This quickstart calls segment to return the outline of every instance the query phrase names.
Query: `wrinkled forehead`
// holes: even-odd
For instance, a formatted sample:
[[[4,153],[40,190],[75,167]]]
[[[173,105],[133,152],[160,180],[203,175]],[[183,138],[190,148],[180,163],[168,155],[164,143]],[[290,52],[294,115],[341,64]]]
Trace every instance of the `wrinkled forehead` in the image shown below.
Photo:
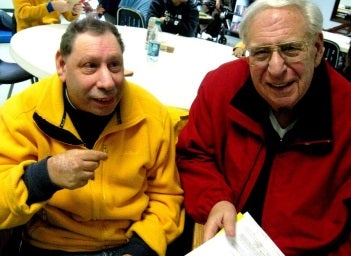
[[[265,45],[263,44],[269,45],[292,41],[304,40],[306,36],[307,32],[307,23],[305,18],[301,12],[297,8],[293,6],[289,6],[281,8],[268,8],[257,13],[252,19],[249,25],[249,31],[247,39],[248,46]]]

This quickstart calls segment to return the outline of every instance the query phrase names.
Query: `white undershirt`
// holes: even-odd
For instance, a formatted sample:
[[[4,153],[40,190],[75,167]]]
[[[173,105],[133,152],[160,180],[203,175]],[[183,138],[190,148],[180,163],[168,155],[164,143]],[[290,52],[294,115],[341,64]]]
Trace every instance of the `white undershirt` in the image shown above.
[[[285,128],[282,128],[276,118],[271,109],[269,116],[271,123],[274,129],[278,134],[281,140],[287,132],[293,128],[297,120],[293,121],[290,125]]]

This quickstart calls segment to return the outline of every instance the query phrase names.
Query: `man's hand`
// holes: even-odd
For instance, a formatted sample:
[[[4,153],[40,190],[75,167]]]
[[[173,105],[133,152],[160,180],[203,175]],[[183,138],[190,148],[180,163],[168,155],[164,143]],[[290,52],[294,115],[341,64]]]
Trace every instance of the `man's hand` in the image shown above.
[[[54,10],[59,12],[62,13],[69,11],[70,11],[72,7],[67,1],[63,0],[54,0],[56,1],[51,1],[52,6]]]
[[[90,13],[94,11],[94,10],[90,4],[89,2],[85,1],[84,1],[80,4],[82,4],[83,9],[87,15],[87,13]]]
[[[80,2],[79,4],[75,4],[72,9],[72,14],[75,15],[80,15],[83,10],[83,6]]]
[[[97,14],[98,14],[102,15],[105,11],[105,9],[101,6],[103,5],[98,5],[96,9]]]
[[[214,236],[220,229],[224,227],[226,235],[231,237],[235,236],[235,226],[237,213],[235,208],[233,204],[227,201],[220,201],[214,205],[210,212],[206,223],[204,227],[204,242],[205,242]]]
[[[233,49],[233,55],[238,58],[241,58],[245,56],[245,51],[244,49],[240,47],[237,47]]]
[[[101,151],[78,149],[70,150],[63,153],[55,155],[49,158],[47,162],[47,167],[50,179],[56,185],[60,187],[70,189],[74,189],[79,188],[87,184],[89,180],[94,178],[94,172],[99,165],[101,160],[107,160],[107,154]]]

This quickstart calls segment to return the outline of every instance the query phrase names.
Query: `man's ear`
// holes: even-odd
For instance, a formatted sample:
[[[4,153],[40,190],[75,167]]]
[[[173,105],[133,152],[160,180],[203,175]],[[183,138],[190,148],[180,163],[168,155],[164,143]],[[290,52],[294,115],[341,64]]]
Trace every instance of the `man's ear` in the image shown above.
[[[324,42],[323,33],[319,33],[317,36],[316,40],[314,44],[315,48],[316,48],[316,52],[314,60],[314,66],[317,67],[320,63],[323,57],[324,51]]]
[[[60,79],[63,83],[66,81],[66,64],[65,59],[62,55],[59,49],[56,53],[55,58],[56,66],[56,70],[58,75]]]

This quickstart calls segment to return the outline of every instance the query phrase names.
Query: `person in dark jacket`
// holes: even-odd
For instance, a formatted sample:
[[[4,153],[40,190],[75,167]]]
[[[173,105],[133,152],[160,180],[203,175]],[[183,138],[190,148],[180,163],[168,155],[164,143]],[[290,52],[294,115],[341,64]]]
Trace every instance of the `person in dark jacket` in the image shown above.
[[[117,24],[117,12],[120,1],[121,0],[99,0],[99,5],[97,9],[103,10],[102,14],[103,13],[105,20],[115,25]],[[99,11],[100,15],[103,15],[100,13]]]
[[[257,0],[248,7],[239,26],[239,34],[249,53],[248,57],[226,63],[206,75],[199,88],[198,93],[190,109],[188,122],[179,135],[177,146],[177,163],[184,192],[186,210],[196,222],[204,223],[204,242],[213,237],[223,226],[227,236],[234,237],[237,212],[248,212],[282,251],[287,256],[317,255],[330,256],[351,256],[351,124],[350,120],[351,100],[351,84],[323,58],[323,17],[319,7],[307,0]]]
[[[195,37],[197,33],[199,25],[199,13],[197,8],[195,4],[192,0],[152,0],[148,13],[147,19],[147,23],[150,17],[159,17],[162,23],[161,26],[162,31],[189,37]]]

